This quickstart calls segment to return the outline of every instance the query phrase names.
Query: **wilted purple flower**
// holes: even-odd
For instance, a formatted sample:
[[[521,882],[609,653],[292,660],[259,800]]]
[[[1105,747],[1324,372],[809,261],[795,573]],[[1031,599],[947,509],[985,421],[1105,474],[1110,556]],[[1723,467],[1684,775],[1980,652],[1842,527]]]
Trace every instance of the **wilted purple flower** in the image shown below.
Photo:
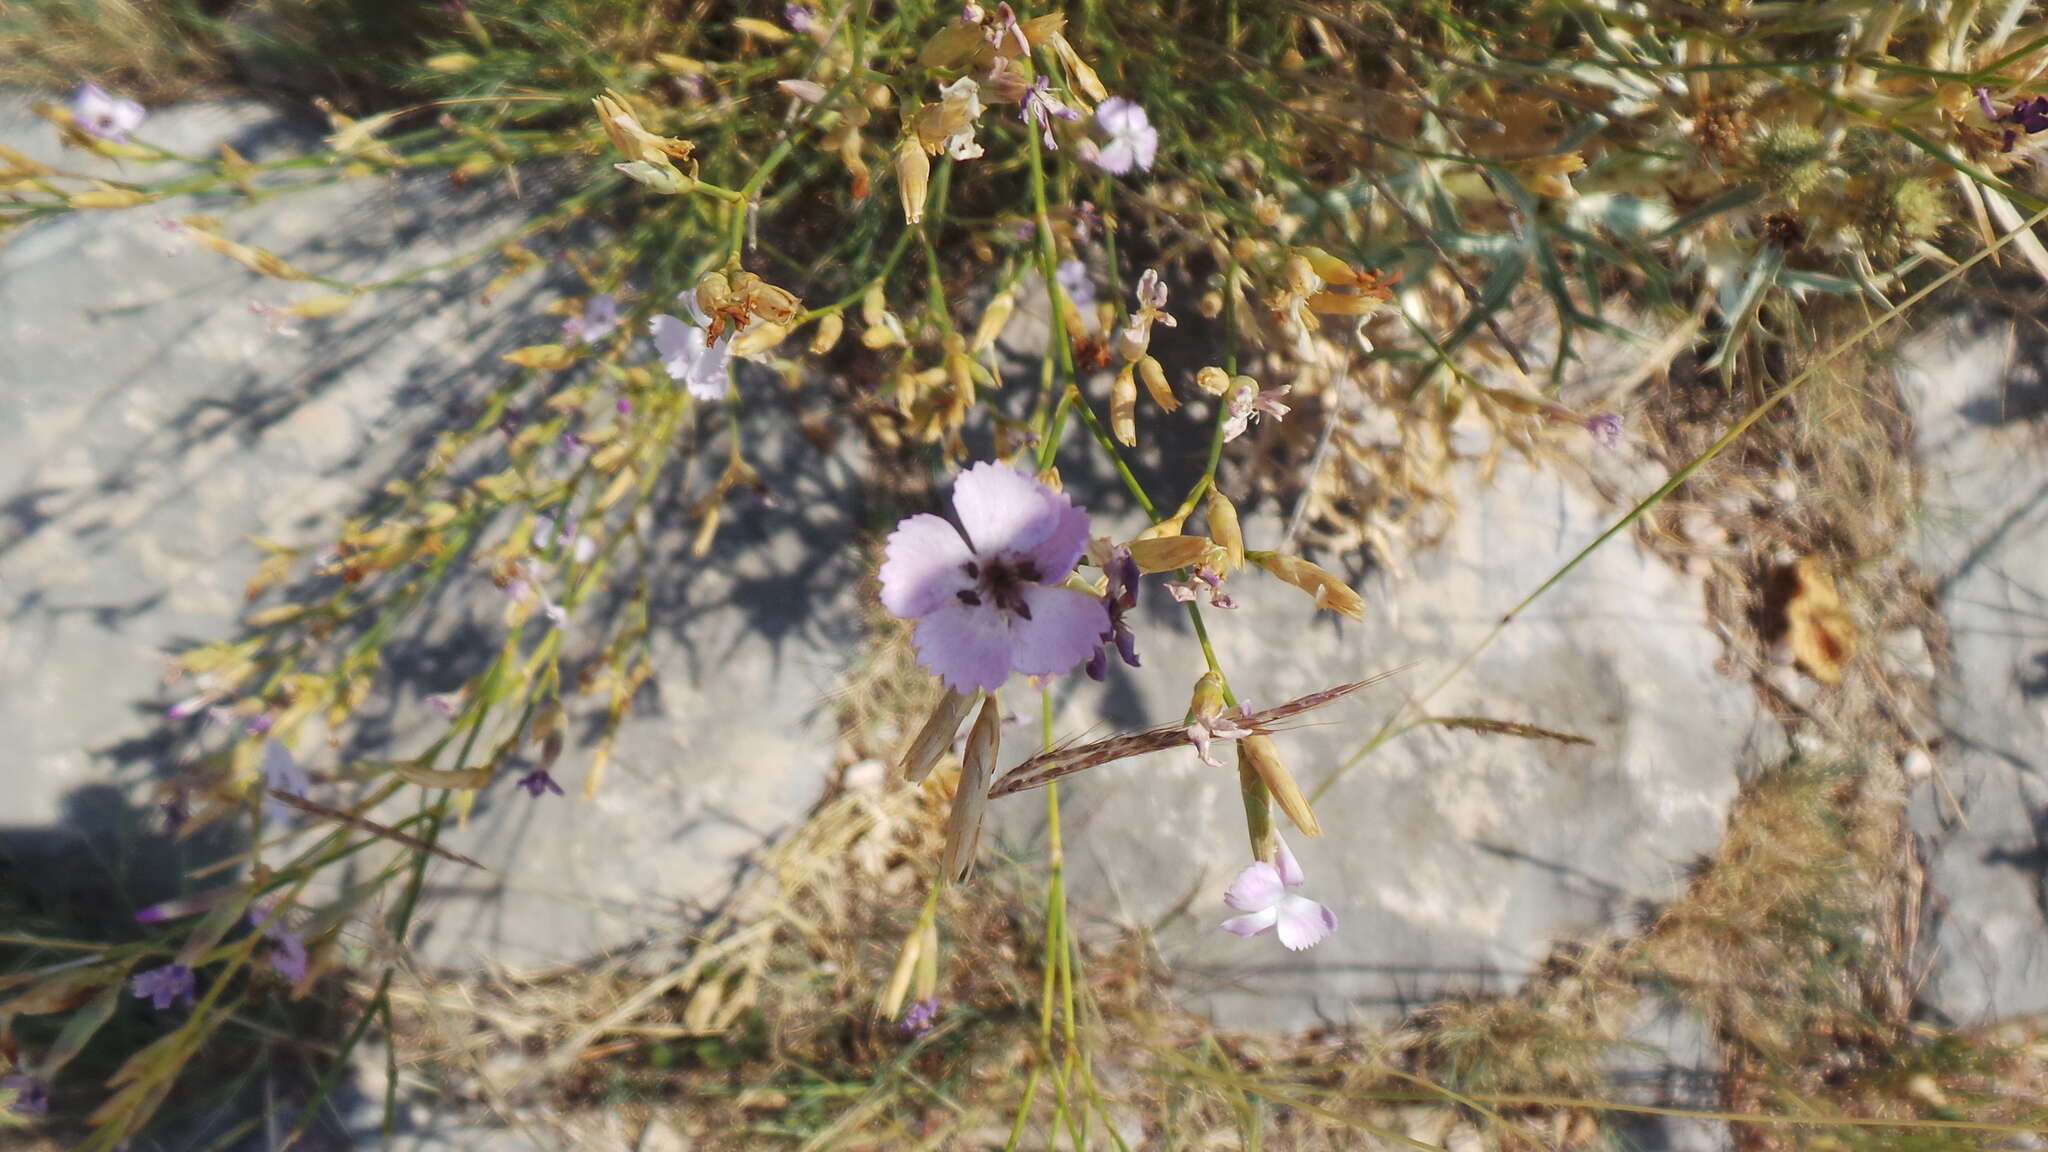
[[[546,769],[537,769],[521,777],[514,786],[525,789],[533,798],[538,798],[550,792],[556,795],[565,795],[564,791]]]
[[[915,1003],[906,1011],[899,1025],[901,1031],[907,1036],[914,1037],[921,1036],[931,1030],[942,1007],[940,999],[935,996]]]
[[[650,329],[665,370],[673,381],[683,384],[693,398],[702,402],[714,402],[723,397],[727,387],[731,345],[736,331],[731,325],[714,341],[708,340],[710,321],[692,291],[681,296],[693,321],[687,323],[671,314],[656,315],[650,323]]]
[[[784,6],[783,17],[785,24],[793,31],[800,34],[809,32],[814,22],[814,15],[809,8],[801,4],[789,3]]]
[[[1082,260],[1071,259],[1061,263],[1056,270],[1056,282],[1077,308],[1091,309],[1096,301],[1095,289],[1086,265]]]
[[[72,97],[70,110],[79,128],[96,137],[113,142],[125,142],[128,133],[140,126],[147,114],[142,105],[132,100],[113,96],[90,82],[79,84]]]
[[[2030,135],[2048,130],[2048,96],[2037,96],[2016,102],[2003,113],[1999,113],[1990,99],[1988,90],[1981,87],[1975,90],[1980,108],[1984,115],[1995,123],[2010,125],[2003,133],[2002,151],[2011,152],[2021,132]]]
[[[584,443],[575,433],[565,431],[560,435],[559,446],[564,455],[573,460],[578,460],[588,455],[591,451],[590,446]]]
[[[1102,227],[1099,211],[1092,201],[1084,200],[1077,205],[1073,222],[1075,238],[1078,242],[1085,243]]]
[[[581,314],[565,318],[562,327],[564,342],[569,345],[596,342],[617,329],[623,320],[616,297],[608,293],[593,296],[587,301]]]
[[[1623,429],[1623,418],[1620,413],[1609,411],[1601,411],[1584,420],[1584,426],[1593,439],[1603,448],[1612,448],[1619,442]]]
[[[152,1001],[157,1010],[169,1009],[182,997],[189,1006],[195,1000],[196,987],[192,970],[183,964],[173,963],[135,974],[131,982],[131,991],[138,998]]]
[[[1141,572],[1127,545],[1113,548],[1104,566],[1106,581],[1105,595],[1102,602],[1109,619],[1109,626],[1099,637],[1103,645],[1090,655],[1085,671],[1090,678],[1099,682],[1106,679],[1108,645],[1113,645],[1124,663],[1132,668],[1141,666],[1135,647],[1135,637],[1124,616],[1137,605]]]
[[[539,571],[530,556],[520,562],[520,576],[506,584],[503,590],[513,601],[524,602],[537,596],[539,608],[543,616],[555,627],[562,627],[566,621],[566,608],[553,600]]]
[[[1253,734],[1255,730],[1242,721],[1248,721],[1252,713],[1248,702],[1240,702],[1236,709],[1222,711],[1211,717],[1198,716],[1185,729],[1190,743],[1194,745],[1199,760],[1208,766],[1220,769],[1226,766],[1212,756],[1211,743],[1217,740],[1237,740]]]
[[[1283,419],[1291,409],[1281,400],[1291,392],[1291,386],[1285,385],[1275,389],[1259,390],[1255,385],[1245,384],[1233,391],[1228,401],[1228,416],[1225,423],[1224,440],[1228,442],[1241,436],[1251,423],[1263,416],[1269,416],[1276,421]]]
[[[1067,106],[1050,91],[1050,78],[1040,74],[1025,91],[1020,106],[1020,118],[1029,126],[1037,127],[1041,131],[1042,141],[1048,150],[1057,150],[1058,145],[1051,131],[1051,121],[1055,118],[1071,121],[1081,118],[1078,111]]]
[[[460,693],[436,693],[426,697],[426,703],[443,717],[452,719],[460,712]]]
[[[159,808],[164,833],[175,837],[190,820],[191,814],[189,795],[180,787],[160,803]]]
[[[1974,93],[1983,114],[1987,120],[1995,121],[1999,120],[1999,114],[1990,99],[1988,88],[1979,86],[1975,89]]]
[[[48,1114],[50,1102],[50,1087],[47,1081],[22,1073],[0,1077],[0,1089],[12,1093],[11,1110],[18,1114],[41,1117]]]
[[[1155,323],[1168,327],[1177,327],[1177,319],[1163,310],[1168,299],[1168,290],[1156,271],[1148,268],[1142,274],[1134,290],[1137,305],[1120,337],[1123,352],[1127,360],[1134,362],[1142,357],[1149,345],[1152,328]]]
[[[1279,842],[1275,863],[1255,862],[1241,871],[1224,896],[1226,905],[1243,914],[1226,920],[1220,927],[1238,936],[1253,936],[1273,929],[1284,946],[1296,952],[1315,945],[1335,930],[1338,924],[1332,910],[1319,903],[1286,891],[1303,883],[1305,875],[1284,841]]]
[[[1042,676],[1067,672],[1098,648],[1110,622],[1105,607],[1088,593],[1061,586],[1089,542],[1088,514],[1028,474],[1006,464],[983,462],[960,474],[952,496],[959,527],[936,515],[920,514],[904,519],[890,536],[880,573],[882,604],[896,617],[918,621],[913,641],[921,662],[958,691],[995,690],[1014,672]]]
[[[1092,157],[1094,163],[1111,174],[1123,175],[1135,168],[1141,171],[1149,170],[1155,159],[1158,143],[1158,134],[1142,106],[1123,97],[1112,97],[1100,103],[1095,112],[1096,123],[1109,137],[1108,142],[1099,146]]]

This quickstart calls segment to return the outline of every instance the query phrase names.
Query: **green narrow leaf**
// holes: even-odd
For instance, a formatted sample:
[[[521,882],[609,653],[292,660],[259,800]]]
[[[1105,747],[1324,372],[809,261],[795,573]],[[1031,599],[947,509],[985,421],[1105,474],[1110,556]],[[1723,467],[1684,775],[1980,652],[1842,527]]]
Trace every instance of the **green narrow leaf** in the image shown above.
[[[118,982],[104,990],[71,1017],[47,1051],[39,1069],[40,1076],[46,1080],[54,1078],[55,1073],[77,1055],[112,1015],[124,990],[124,983]]]

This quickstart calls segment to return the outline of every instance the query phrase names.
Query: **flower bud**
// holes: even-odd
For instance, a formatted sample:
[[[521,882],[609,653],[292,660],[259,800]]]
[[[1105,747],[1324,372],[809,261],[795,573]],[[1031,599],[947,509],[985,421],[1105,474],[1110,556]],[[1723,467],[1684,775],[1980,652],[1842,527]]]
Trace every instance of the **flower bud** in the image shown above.
[[[899,187],[906,223],[918,224],[922,222],[930,172],[930,160],[914,136],[905,136],[896,144],[895,163]]]
[[[914,738],[900,764],[901,777],[912,784],[921,783],[950,746],[962,722],[978,697],[978,692],[957,692],[949,689]]]
[[[1138,371],[1152,399],[1165,411],[1172,412],[1180,406],[1168,383],[1162,366],[1156,358],[1147,355],[1138,362]]]
[[[1285,766],[1271,737],[1262,733],[1255,733],[1238,740],[1238,750],[1241,769],[1247,766],[1264,784],[1275,802],[1301,832],[1309,836],[1318,836],[1321,832],[1319,821],[1289,770]]]
[[[1188,714],[1191,720],[1212,720],[1221,714],[1228,705],[1224,692],[1224,684],[1219,674],[1212,669],[1204,674],[1197,682],[1192,694]]]
[[[1002,711],[995,696],[991,695],[985,700],[968,738],[962,769],[947,827],[947,837],[943,860],[945,879],[956,883],[965,882],[972,870],[997,759]]]
[[[776,347],[789,335],[790,329],[782,324],[768,323],[754,323],[734,339],[730,347],[731,355],[743,359],[751,359]]]
[[[821,356],[829,353],[841,337],[844,330],[844,321],[842,313],[834,311],[821,318],[814,332],[813,338],[809,347],[812,354]]]
[[[1008,291],[1001,291],[991,300],[981,317],[974,334],[970,348],[973,353],[978,355],[994,345],[999,339],[1014,311],[1015,303],[1013,294]]]
[[[1198,388],[1211,395],[1220,396],[1230,389],[1230,377],[1222,367],[1208,366],[1198,370],[1195,381]]]
[[[1363,598],[1331,573],[1302,558],[1278,552],[1249,552],[1248,558],[1272,574],[1312,595],[1318,608],[1337,612],[1355,620],[1363,620],[1365,609]]]
[[[1228,557],[1225,573],[1241,570],[1245,563],[1245,552],[1238,515],[1233,502],[1212,483],[1207,506],[1207,517],[1211,536]]]
[[[1125,363],[1114,378],[1110,396],[1110,425],[1112,433],[1119,442],[1127,447],[1134,446],[1136,442],[1134,420],[1137,388],[1133,363]]]

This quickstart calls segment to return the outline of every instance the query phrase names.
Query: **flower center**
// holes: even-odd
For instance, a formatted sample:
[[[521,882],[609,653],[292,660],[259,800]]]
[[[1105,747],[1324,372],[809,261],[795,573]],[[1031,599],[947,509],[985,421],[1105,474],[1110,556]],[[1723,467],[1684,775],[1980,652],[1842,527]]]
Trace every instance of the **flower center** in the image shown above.
[[[961,567],[968,577],[976,582],[976,588],[960,590],[957,595],[961,602],[970,606],[980,606],[987,603],[1027,621],[1031,619],[1030,607],[1024,595],[1025,587],[1042,582],[1042,576],[1035,562],[1028,558],[1002,557],[985,562],[969,561]]]

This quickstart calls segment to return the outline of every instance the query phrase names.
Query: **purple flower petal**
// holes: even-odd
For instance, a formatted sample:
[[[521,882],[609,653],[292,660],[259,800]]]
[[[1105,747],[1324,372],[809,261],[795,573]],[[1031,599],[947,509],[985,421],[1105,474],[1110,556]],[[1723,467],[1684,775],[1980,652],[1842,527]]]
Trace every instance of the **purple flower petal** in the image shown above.
[[[1012,657],[1012,636],[1002,613],[989,605],[971,606],[955,601],[921,617],[912,638],[921,663],[945,680],[955,691],[995,690],[1009,677]]]
[[[952,499],[961,525],[976,556],[990,559],[1000,554],[1027,555],[1054,533],[1062,506],[1071,507],[1070,502],[1029,475],[1009,465],[984,461],[969,468],[957,478]],[[1041,569],[1040,579],[1057,579],[1057,573]]]
[[[1297,860],[1283,839],[1278,842],[1274,865],[1281,882],[1288,887],[1300,886],[1305,880],[1305,875]]]
[[[1108,613],[1100,601],[1087,593],[1068,588],[1034,585],[1023,588],[1022,595],[1030,610],[1030,618],[1011,622],[1012,662],[1015,670],[1028,675],[1051,675],[1067,672],[1100,648],[1102,635],[1109,627]]]
[[[1334,931],[1337,925],[1334,913],[1324,905],[1300,896],[1287,895],[1274,910],[1277,915],[1277,934],[1281,943],[1290,950],[1299,951],[1313,946]]]
[[[1240,936],[1254,936],[1273,929],[1277,923],[1278,913],[1276,909],[1269,908],[1228,919],[1220,925],[1224,930]]]
[[[889,538],[880,572],[881,602],[892,615],[905,619],[927,615],[974,586],[974,581],[965,574],[965,566],[974,560],[967,545],[953,525],[933,514],[918,514],[902,520]]]
[[[1280,872],[1271,864],[1259,860],[1241,870],[1225,894],[1224,899],[1227,906],[1238,912],[1256,912],[1274,907],[1285,896],[1285,887]]]

